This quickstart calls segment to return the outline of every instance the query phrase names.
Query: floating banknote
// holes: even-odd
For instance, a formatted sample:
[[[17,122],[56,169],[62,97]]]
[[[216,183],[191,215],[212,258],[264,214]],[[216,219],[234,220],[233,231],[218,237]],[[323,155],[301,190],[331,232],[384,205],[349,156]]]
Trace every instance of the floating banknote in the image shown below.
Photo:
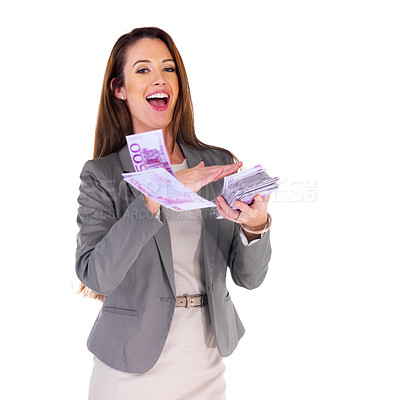
[[[136,171],[138,172],[161,167],[166,169],[171,175],[176,176],[173,172],[165,145],[162,130],[156,130],[139,134],[135,134],[127,136],[126,137],[131,158]]]
[[[125,180],[137,189],[147,196],[155,200],[166,207],[179,211],[210,207],[214,207],[213,203],[199,196],[195,193],[184,187],[176,177],[172,169],[164,142],[162,130],[153,131],[131,135],[126,137],[132,162],[137,172],[126,174],[122,174]]]
[[[178,211],[189,210],[216,206],[213,203],[203,198],[184,186],[177,178],[169,173],[163,168],[157,168],[135,173],[123,173],[124,180],[146,195],[168,208]]]
[[[270,178],[265,168],[260,164],[246,170],[233,174],[224,178],[224,186],[221,194],[229,206],[234,209],[238,209],[234,205],[235,201],[240,201],[250,205],[253,202],[254,196],[258,194],[264,197],[270,194],[279,188],[278,177]],[[215,209],[216,218],[222,218],[222,217]]]

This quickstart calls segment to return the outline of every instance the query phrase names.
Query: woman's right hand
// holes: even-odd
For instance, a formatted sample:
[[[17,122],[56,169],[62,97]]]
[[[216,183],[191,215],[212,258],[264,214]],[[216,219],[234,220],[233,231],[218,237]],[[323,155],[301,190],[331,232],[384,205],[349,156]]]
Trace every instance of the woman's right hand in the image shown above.
[[[201,188],[209,183],[217,181],[236,172],[244,164],[241,162],[225,165],[218,165],[205,167],[202,160],[198,165],[192,168],[179,171],[176,174],[176,176],[181,183],[186,187],[195,192],[199,191]]]
[[[145,203],[150,212],[155,216],[156,216],[159,210],[161,205],[155,200],[145,195],[143,195],[144,197]]]

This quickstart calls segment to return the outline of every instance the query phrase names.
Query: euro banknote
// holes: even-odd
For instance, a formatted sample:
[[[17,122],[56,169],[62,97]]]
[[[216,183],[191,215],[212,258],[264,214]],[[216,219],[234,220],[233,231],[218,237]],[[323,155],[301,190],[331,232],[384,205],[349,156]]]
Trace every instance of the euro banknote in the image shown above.
[[[164,168],[158,168],[135,173],[123,173],[124,180],[133,186],[147,196],[155,200],[165,207],[178,211],[206,208],[216,206],[212,202],[205,199],[184,186],[176,177],[172,175]]]
[[[165,145],[162,130],[156,130],[138,134],[130,135],[126,137],[130,156],[136,172],[122,174],[126,181],[147,196],[155,200],[165,207],[179,211],[211,207],[214,207],[213,203],[203,198],[185,187],[176,177],[172,169],[167,151]]]
[[[158,168],[165,168],[170,174],[175,175],[172,169],[164,141],[162,130],[151,131],[143,133],[126,136],[128,147],[132,162],[137,172]]]
[[[258,194],[264,197],[270,194],[279,188],[279,177],[270,177],[263,165],[259,164],[250,168],[231,175],[224,178],[224,184],[221,194],[229,206],[234,209],[238,209],[234,205],[235,201],[240,201],[250,205],[253,201],[255,196]],[[219,213],[215,209],[216,218],[222,218]]]

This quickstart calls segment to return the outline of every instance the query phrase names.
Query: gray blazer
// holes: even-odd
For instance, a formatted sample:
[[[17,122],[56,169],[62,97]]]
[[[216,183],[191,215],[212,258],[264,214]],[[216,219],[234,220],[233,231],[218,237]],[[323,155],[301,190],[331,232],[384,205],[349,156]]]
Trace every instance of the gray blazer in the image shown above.
[[[176,295],[174,277],[174,270],[168,224],[161,217],[161,222],[148,210],[142,194],[123,180],[121,173],[134,171],[127,146],[105,157],[88,161],[82,169],[77,222],[79,226],[76,257],[76,272],[81,282],[94,291],[106,297],[87,341],[88,349],[97,357],[112,368],[131,373],[144,373],[155,365],[163,349],[170,327],[175,308]],[[233,352],[244,333],[244,329],[226,287],[226,271],[229,266],[233,282],[250,290],[257,287],[264,281],[271,254],[269,231],[257,242],[248,247],[244,245],[239,234],[239,225],[227,220],[216,220],[209,208],[202,210],[203,221],[202,234],[205,277],[212,326],[219,352],[224,358]],[[221,151],[199,150],[180,144],[189,167],[193,167],[203,160],[205,165],[226,164],[232,162],[229,156]],[[223,179],[202,188],[198,194],[210,200],[222,192]]]

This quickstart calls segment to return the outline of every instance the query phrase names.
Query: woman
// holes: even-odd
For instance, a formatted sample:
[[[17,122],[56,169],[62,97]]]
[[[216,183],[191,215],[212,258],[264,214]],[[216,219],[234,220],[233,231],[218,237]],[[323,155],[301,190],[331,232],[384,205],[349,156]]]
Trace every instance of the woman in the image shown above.
[[[251,207],[238,201],[233,210],[219,195],[215,206],[224,219],[216,219],[211,209],[177,212],[167,209],[139,192],[122,179],[121,173],[134,171],[125,142],[125,135],[161,129],[174,171],[181,182],[211,201],[221,193],[224,177],[236,172],[241,166],[229,151],[202,143],[195,136],[191,98],[185,69],[178,50],[168,34],[157,28],[140,28],[122,36],[112,50],[105,73],[96,128],[94,158],[86,163],[81,174],[78,219],[79,228],[75,270],[82,283],[80,291],[104,302],[88,339],[88,348],[95,355],[89,393],[89,399],[209,399],[217,400],[225,398],[224,365],[221,357],[231,355],[244,331],[226,287],[226,270],[228,265],[235,284],[251,289],[259,286],[265,277],[271,253],[269,235],[270,220],[267,211],[269,197],[256,196]]]

